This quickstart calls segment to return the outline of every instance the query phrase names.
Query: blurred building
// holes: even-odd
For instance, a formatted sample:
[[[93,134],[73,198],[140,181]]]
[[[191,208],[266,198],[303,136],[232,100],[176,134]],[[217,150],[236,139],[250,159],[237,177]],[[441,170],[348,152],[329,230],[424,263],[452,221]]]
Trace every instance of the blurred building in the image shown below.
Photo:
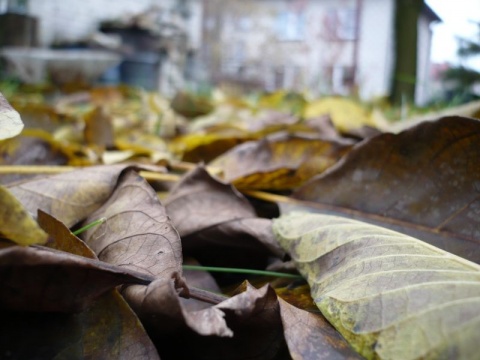
[[[270,90],[281,88],[296,90],[309,90],[316,94],[323,93],[346,95],[356,92],[364,99],[387,95],[390,89],[394,57],[394,22],[395,0],[270,0],[266,1],[250,0],[205,0],[204,11],[202,56],[211,78],[217,82],[235,83],[247,89],[258,87]],[[416,102],[423,105],[428,99],[431,33],[430,24],[441,19],[425,4],[418,25],[418,60]]]
[[[394,22],[395,0],[114,0],[0,0],[0,5],[4,3],[21,9],[36,19],[38,31],[34,43],[45,47],[62,44],[74,44],[89,38],[99,29],[111,35],[120,35],[123,45],[121,50],[125,57],[123,66],[128,66],[129,79],[141,78],[151,88],[157,88],[168,95],[183,87],[188,80],[213,84],[230,84],[247,90],[254,89],[276,90],[280,88],[303,91],[308,90],[315,94],[335,94],[346,95],[358,93],[364,100],[387,95],[390,89],[394,57]],[[429,24],[440,19],[427,5],[423,5],[422,13],[418,23],[418,66],[416,84],[416,102],[421,105],[429,99],[430,47],[432,34]],[[124,28],[135,29],[137,37],[125,32]]]

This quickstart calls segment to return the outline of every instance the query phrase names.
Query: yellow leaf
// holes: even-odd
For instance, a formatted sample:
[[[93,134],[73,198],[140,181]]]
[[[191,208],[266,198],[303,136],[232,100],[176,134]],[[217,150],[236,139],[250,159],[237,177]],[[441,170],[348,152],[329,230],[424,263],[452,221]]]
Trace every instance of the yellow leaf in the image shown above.
[[[2,236],[20,245],[44,244],[47,240],[48,236],[39,226],[22,205],[7,189],[0,185],[0,201],[1,205],[0,210],[0,232]]]
[[[335,126],[341,131],[346,131],[361,127],[365,125],[376,126],[369,112],[359,104],[351,100],[342,98],[332,97],[326,97],[312,102],[307,105],[304,111],[304,117],[308,119],[324,115],[329,114]]]

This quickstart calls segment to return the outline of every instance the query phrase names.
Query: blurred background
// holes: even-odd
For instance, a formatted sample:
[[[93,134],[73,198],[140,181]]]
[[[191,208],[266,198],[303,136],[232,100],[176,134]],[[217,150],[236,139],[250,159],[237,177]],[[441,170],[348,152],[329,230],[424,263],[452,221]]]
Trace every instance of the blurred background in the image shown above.
[[[207,92],[216,87],[231,94],[283,90],[308,93],[313,96],[332,95],[350,96],[366,101],[388,99],[393,103],[411,102],[417,106],[425,106],[438,101],[461,103],[477,99],[479,94],[480,48],[480,2],[475,0],[144,0],[0,0],[0,19],[1,75],[3,79],[18,79],[25,83],[40,83],[46,80],[64,84],[73,81],[100,84],[128,84],[159,92],[169,99],[179,91]]]

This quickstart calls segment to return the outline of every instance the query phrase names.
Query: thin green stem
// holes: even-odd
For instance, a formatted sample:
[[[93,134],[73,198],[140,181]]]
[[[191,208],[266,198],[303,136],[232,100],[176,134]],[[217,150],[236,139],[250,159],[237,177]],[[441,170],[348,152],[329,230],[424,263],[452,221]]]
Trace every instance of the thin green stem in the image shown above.
[[[93,227],[104,223],[107,219],[103,217],[99,219],[80,228],[73,232],[74,235],[78,235],[87,230],[88,230]]]
[[[183,270],[204,271],[216,272],[233,273],[238,273],[256,275],[269,276],[300,279],[303,277],[302,276],[293,274],[277,272],[249,269],[234,268],[220,267],[200,266],[194,265],[183,265]]]

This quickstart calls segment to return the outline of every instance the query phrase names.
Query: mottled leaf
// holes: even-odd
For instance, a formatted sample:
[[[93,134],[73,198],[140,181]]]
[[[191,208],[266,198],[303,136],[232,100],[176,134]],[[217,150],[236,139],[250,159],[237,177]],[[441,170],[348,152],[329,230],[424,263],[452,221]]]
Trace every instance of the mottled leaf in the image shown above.
[[[351,145],[346,142],[322,139],[317,137],[293,135],[286,133],[278,133],[266,137],[258,141],[248,142],[237,146],[213,161],[210,165],[223,170],[223,179],[239,188],[257,189],[288,190],[299,186],[315,175],[319,174],[332,165],[342,156],[350,150]]]
[[[480,263],[480,196],[480,122],[472,119],[457,117],[447,117],[434,122],[423,123],[416,127],[398,134],[381,134],[359,145],[327,172],[313,179],[295,192],[293,197],[317,203],[316,207],[321,211],[345,215],[369,222],[373,222],[414,236],[446,250]]]
[[[297,267],[310,284],[313,298],[324,315],[361,354],[368,358],[408,359],[429,358],[444,358],[467,359],[475,358],[478,351],[480,316],[480,266],[411,237],[380,227],[344,218],[326,215],[303,213],[292,213],[275,220],[273,228],[281,245],[289,252]]]

